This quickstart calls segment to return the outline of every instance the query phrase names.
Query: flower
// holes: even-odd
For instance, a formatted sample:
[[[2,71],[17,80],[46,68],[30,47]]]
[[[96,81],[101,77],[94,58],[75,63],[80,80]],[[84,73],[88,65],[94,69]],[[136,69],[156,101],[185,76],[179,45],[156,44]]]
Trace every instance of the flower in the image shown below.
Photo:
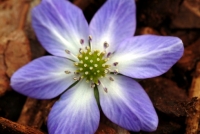
[[[183,45],[181,39],[174,37],[150,35],[133,36],[136,27],[135,8],[135,4],[133,0],[108,0],[93,17],[89,26],[81,10],[77,7],[68,1],[62,0],[43,0],[40,4],[32,10],[32,24],[38,38],[45,49],[54,56],[45,56],[32,61],[14,73],[11,79],[11,85],[15,91],[30,97],[41,99],[50,99],[61,95],[60,99],[55,103],[48,117],[48,130],[50,134],[91,134],[95,132],[98,127],[100,116],[98,105],[94,93],[94,87],[98,88],[100,106],[104,114],[113,122],[131,131],[153,131],[157,128],[158,122],[158,118],[154,108],[149,98],[143,89],[133,78],[139,79],[155,77],[164,73],[183,55]]]

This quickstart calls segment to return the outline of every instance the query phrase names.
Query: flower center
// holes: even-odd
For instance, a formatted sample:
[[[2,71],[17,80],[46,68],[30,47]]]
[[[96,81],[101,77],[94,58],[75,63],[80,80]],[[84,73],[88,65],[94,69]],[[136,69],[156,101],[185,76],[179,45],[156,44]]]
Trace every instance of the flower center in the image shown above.
[[[74,63],[77,68],[78,68],[76,72],[76,73],[81,75],[81,78],[85,78],[86,80],[86,82],[92,81],[93,83],[98,84],[98,79],[101,78],[105,77],[106,73],[110,72],[109,71],[108,69],[109,67],[110,66],[105,63],[108,61],[108,58],[105,57],[105,52],[101,52],[97,50],[92,51],[90,48],[91,47],[86,47],[86,49],[84,50],[80,49],[80,54],[78,56],[79,62],[76,62]]]
[[[88,46],[85,47],[85,49],[81,48],[80,47],[79,52],[78,56],[77,56],[73,54],[68,50],[65,50],[65,52],[75,58],[78,62],[75,62],[74,64],[77,70],[74,72],[74,76],[73,79],[77,81],[81,79],[85,79],[87,83],[89,83],[91,84],[91,88],[94,88],[96,84],[97,86],[101,85],[102,86],[105,92],[107,92],[107,89],[101,81],[100,78],[106,77],[108,80],[113,81],[115,80],[110,76],[106,75],[108,73],[114,74],[115,75],[119,73],[117,67],[119,63],[117,62],[110,63],[109,66],[107,62],[112,55],[114,53],[109,52],[108,53],[106,49],[109,47],[109,44],[105,41],[103,45],[104,49],[104,51],[102,52],[98,50],[93,50],[89,47],[90,45],[91,47],[92,38],[90,35],[89,38],[88,42],[89,42]],[[82,38],[80,41],[81,46],[82,45],[84,45],[84,41]],[[71,72],[70,70],[66,70],[65,72],[66,74],[70,74]]]

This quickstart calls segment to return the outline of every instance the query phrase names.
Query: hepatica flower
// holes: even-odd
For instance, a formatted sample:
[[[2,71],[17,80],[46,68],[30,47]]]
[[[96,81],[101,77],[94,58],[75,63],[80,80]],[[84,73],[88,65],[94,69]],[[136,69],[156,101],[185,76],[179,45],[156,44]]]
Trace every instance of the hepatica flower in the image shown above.
[[[48,118],[48,130],[50,134],[93,134],[97,129],[99,124],[100,116],[99,108],[94,93],[98,89],[100,107],[104,114],[113,122],[126,129],[133,131],[152,131],[156,130],[158,123],[158,118],[154,108],[149,98],[141,86],[131,78],[141,79],[154,77],[164,73],[182,56],[183,50],[183,45],[181,39],[174,37],[150,35],[133,36],[136,27],[135,8],[135,4],[133,0],[107,0],[106,2],[94,16],[89,25],[80,9],[68,1],[64,0],[43,0],[40,4],[32,10],[32,24],[38,38],[41,43],[46,50],[54,56],[45,56],[32,61],[14,73],[11,79],[11,86],[18,92],[27,96],[39,99],[50,99],[61,95],[60,99],[56,102],[52,108]],[[70,86],[76,82],[75,86]]]

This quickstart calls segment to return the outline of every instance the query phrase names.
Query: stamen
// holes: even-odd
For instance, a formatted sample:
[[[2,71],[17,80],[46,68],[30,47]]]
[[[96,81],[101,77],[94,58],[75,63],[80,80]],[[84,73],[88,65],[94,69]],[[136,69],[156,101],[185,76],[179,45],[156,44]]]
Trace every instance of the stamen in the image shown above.
[[[88,72],[85,72],[86,75],[88,75]]]
[[[94,62],[92,61],[94,60],[90,60],[90,63]]]
[[[106,58],[105,61],[106,62],[110,59],[108,58]]]
[[[75,77],[72,79],[77,80],[79,79]]]
[[[78,63],[76,62],[73,64],[76,66],[78,66]]]
[[[64,51],[68,54],[72,53],[68,50],[66,50]]]
[[[84,40],[82,38],[80,41],[81,46],[83,43],[84,45]]]
[[[89,41],[92,41],[92,37],[93,36],[89,35]]]
[[[82,58],[82,55],[80,54],[79,53],[78,58]]]
[[[115,68],[114,73],[115,75],[119,73],[117,68],[116,70]]]
[[[106,87],[103,88],[106,93],[108,92]]]
[[[88,46],[84,47],[88,50],[91,48]]]
[[[68,71],[65,71],[66,74],[70,74],[71,72],[67,70]]]
[[[65,52],[73,57],[77,60],[78,60],[78,58],[68,50],[65,50]]]
[[[98,79],[98,83],[100,86],[101,83]]]
[[[89,45],[91,50],[92,50],[92,46],[91,41],[92,41],[92,37],[93,36],[89,35]]]
[[[109,47],[109,44],[106,42],[104,42],[104,47],[105,49]]]
[[[111,77],[109,77],[109,80],[113,81],[115,80]]]
[[[117,62],[114,62],[113,65],[116,66],[120,63]]]
[[[79,53],[82,53],[83,52],[81,47],[79,50]]]
[[[107,58],[111,56],[111,52],[110,51],[107,55]]]
[[[79,72],[74,72],[75,75],[79,74]]]
[[[94,67],[90,67],[90,70],[94,69],[92,68]]]
[[[95,84],[93,82],[91,85],[91,88],[94,88],[95,86]]]
[[[101,55],[104,56],[105,54],[105,52],[101,52]]]
[[[102,86],[104,91],[105,91],[107,94],[108,90],[104,85],[103,82],[102,84],[98,79],[99,86],[100,84]]]

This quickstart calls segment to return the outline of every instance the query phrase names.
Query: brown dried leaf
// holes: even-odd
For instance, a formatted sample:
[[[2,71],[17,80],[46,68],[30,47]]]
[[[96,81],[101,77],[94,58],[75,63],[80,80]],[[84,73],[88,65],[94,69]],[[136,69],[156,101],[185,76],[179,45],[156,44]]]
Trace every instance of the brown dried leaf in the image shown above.
[[[182,104],[188,100],[188,98],[185,91],[181,89],[173,82],[171,80],[160,77],[158,77],[156,78],[149,79],[142,81],[141,85],[142,84],[144,88],[147,92],[151,99],[155,107],[160,111],[161,111],[166,114],[175,116],[179,117],[180,116],[186,116],[185,108]]]
[[[26,16],[26,11],[28,7],[27,3],[23,0],[24,1],[12,0],[3,0],[5,1],[0,1],[0,49],[0,96],[2,96],[6,91],[10,89],[9,86],[9,81],[8,77],[10,77],[14,71],[15,71],[20,67],[26,63],[30,61],[30,50],[29,45],[26,38],[21,29],[23,29],[24,21],[24,16]],[[13,56],[18,56],[20,55],[24,57],[10,57]],[[18,64],[13,66],[12,68],[12,64]],[[24,55],[27,54],[28,52],[28,55]],[[20,60],[25,60],[23,61]]]
[[[184,53],[184,54],[181,59],[177,62],[177,66],[183,70],[184,71],[190,71],[195,67],[196,63],[200,58],[200,39],[199,39],[191,45],[185,48]]]

